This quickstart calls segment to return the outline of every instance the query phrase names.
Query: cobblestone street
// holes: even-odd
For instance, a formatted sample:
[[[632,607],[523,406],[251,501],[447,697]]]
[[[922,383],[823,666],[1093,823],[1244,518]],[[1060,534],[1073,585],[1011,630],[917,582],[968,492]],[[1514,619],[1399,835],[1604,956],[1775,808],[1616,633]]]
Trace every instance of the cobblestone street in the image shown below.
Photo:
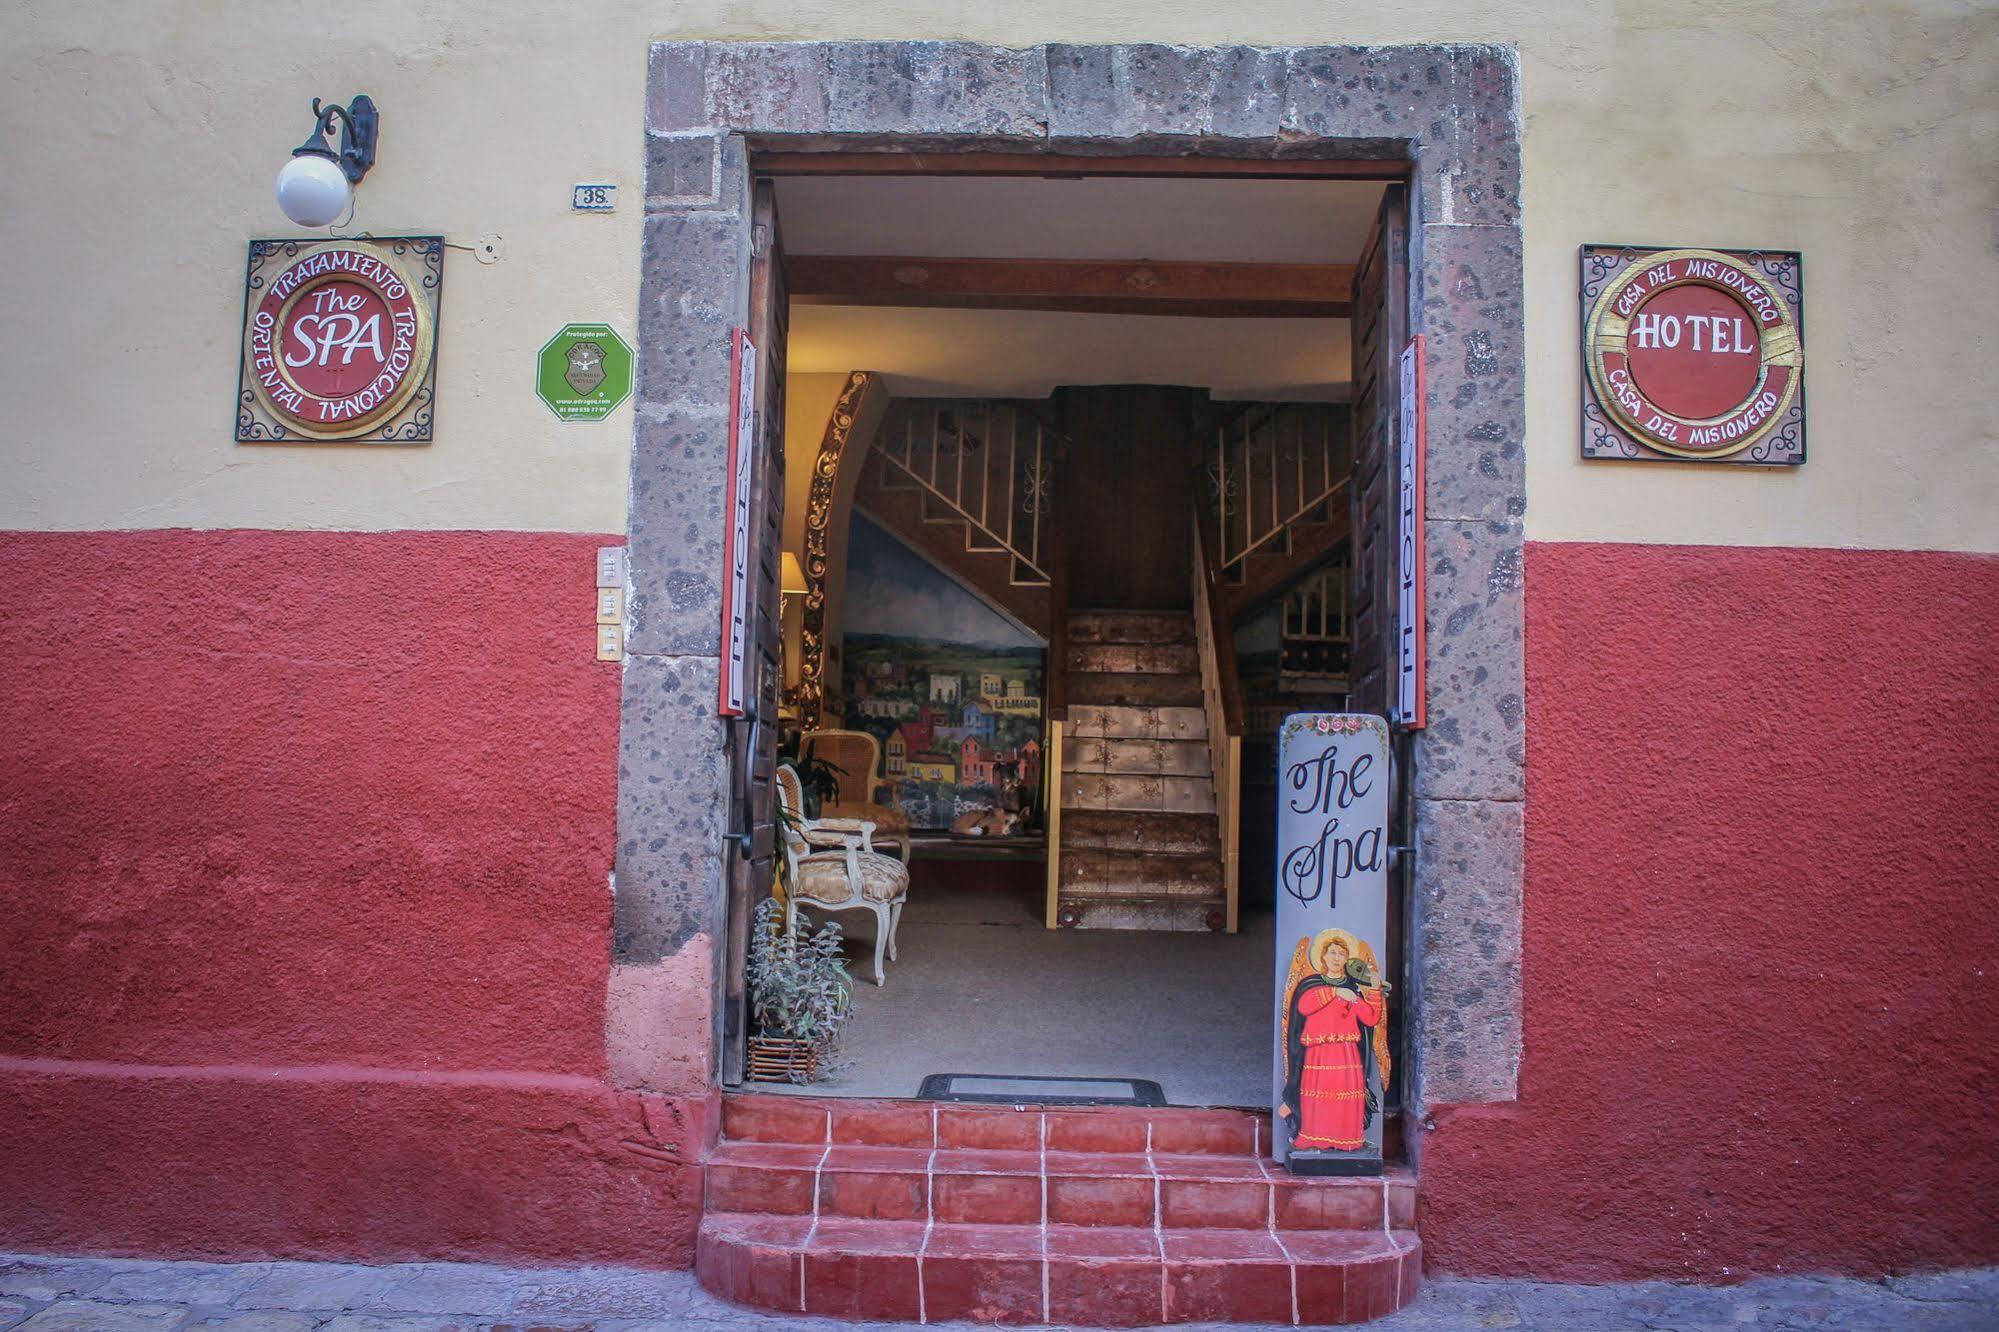
[[[799,1329],[811,1332],[909,1326],[768,1315],[738,1309],[710,1298],[686,1272],[659,1273],[607,1268],[525,1269],[443,1263],[372,1266],[288,1262],[221,1264],[0,1255],[0,1332],[176,1332],[197,1328],[228,1332],[489,1332],[570,1329]],[[1388,1332],[1441,1332],[1445,1329],[1520,1329],[1571,1332],[1617,1329],[1695,1330],[1716,1328],[1973,1330],[1999,1327],[1999,1269],[1869,1281],[1810,1277],[1769,1278],[1721,1289],[1653,1283],[1592,1287],[1509,1281],[1430,1280],[1417,1306],[1372,1325]]]

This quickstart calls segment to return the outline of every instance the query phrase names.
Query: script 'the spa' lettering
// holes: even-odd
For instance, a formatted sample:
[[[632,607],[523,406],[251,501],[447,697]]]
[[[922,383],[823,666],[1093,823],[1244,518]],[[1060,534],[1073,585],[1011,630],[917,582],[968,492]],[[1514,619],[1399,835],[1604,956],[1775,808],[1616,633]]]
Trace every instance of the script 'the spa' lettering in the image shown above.
[[[1361,753],[1342,766],[1337,745],[1328,745],[1319,755],[1291,765],[1284,776],[1293,813],[1326,816],[1314,840],[1286,850],[1279,873],[1286,892],[1302,905],[1327,897],[1329,907],[1337,904],[1338,884],[1358,871],[1375,872],[1383,863],[1382,829],[1371,824],[1356,835],[1342,834],[1340,813],[1371,792],[1373,754]]]

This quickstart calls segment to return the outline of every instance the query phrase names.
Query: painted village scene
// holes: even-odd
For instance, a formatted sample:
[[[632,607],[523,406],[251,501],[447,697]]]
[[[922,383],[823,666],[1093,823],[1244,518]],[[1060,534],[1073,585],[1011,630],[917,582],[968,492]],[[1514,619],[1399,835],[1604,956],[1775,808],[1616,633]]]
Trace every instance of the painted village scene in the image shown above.
[[[913,829],[969,836],[1003,836],[1033,831],[1038,823],[1043,748],[1042,695],[1044,648],[1040,640],[995,610],[865,517],[855,514],[849,544],[848,619],[842,662],[846,726],[873,734],[880,745],[888,799],[905,813]]]

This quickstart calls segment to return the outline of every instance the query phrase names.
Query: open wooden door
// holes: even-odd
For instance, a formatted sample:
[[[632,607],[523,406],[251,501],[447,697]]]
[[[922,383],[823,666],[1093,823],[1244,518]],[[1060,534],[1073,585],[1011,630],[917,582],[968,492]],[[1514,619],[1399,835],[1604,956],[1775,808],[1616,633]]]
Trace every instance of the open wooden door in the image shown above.
[[[1373,229],[1356,266],[1351,318],[1354,454],[1352,494],[1353,572],[1349,710],[1393,720],[1398,682],[1398,496],[1401,440],[1399,358],[1409,338],[1409,223],[1406,185],[1388,185]],[[1391,1006],[1391,1039],[1396,1067],[1406,1069],[1407,1002],[1405,913],[1413,862],[1403,853],[1392,858],[1388,884],[1387,956],[1382,960],[1389,981],[1403,1002]],[[1391,844],[1408,846],[1413,813],[1409,731],[1390,724],[1393,784],[1388,802]],[[1397,1112],[1402,1104],[1405,1079],[1395,1077],[1388,1088],[1388,1113]]]
[[[752,259],[748,334],[760,360],[756,380],[756,446],[761,455],[753,460],[750,534],[751,608],[746,659],[745,715],[730,724],[731,793],[727,943],[724,981],[722,1081],[734,1085],[743,1080],[747,1028],[746,967],[749,930],[756,905],[773,882],[776,845],[774,771],[779,724],[780,664],[780,577],[785,470],[784,427],[788,299],[773,183],[765,178],[755,184],[752,221]]]

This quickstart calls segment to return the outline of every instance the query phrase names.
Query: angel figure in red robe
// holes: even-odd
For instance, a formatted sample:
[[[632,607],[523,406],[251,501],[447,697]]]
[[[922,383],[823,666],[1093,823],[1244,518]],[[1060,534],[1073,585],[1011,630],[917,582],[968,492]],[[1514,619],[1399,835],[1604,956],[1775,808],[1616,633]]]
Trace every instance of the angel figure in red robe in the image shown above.
[[[1288,979],[1285,1024],[1286,1080],[1278,1114],[1289,1125],[1291,1149],[1299,1151],[1362,1149],[1387,1087],[1390,1064],[1386,1043],[1387,998],[1373,949],[1347,930],[1333,928],[1299,941]]]

